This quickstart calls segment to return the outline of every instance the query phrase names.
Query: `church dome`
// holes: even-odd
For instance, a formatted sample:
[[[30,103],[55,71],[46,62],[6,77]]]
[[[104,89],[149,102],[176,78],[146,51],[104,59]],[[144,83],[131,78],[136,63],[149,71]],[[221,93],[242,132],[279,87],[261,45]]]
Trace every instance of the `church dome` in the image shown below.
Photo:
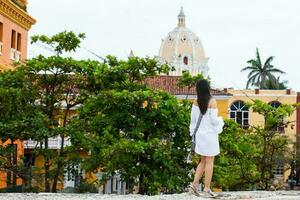
[[[159,52],[159,57],[164,61],[175,67],[177,71],[171,75],[181,75],[182,70],[189,70],[193,75],[201,73],[207,76],[208,67],[207,66],[207,62],[208,58],[205,57],[205,53],[201,41],[195,33],[194,33],[185,26],[185,16],[182,7],[178,17],[178,23],[177,27],[172,30],[162,41],[161,46]]]

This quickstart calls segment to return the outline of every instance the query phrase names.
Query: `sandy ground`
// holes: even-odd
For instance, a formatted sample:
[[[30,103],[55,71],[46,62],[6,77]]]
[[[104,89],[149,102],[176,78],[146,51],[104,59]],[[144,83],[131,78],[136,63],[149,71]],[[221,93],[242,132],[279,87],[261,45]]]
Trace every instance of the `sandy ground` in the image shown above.
[[[78,199],[91,200],[125,200],[177,200],[182,199],[186,200],[201,199],[208,199],[201,197],[197,197],[187,193],[168,195],[145,196],[141,195],[112,195],[90,194],[81,194],[59,193],[55,194],[47,193],[32,194],[32,193],[19,194],[15,193],[0,193],[0,200],[72,200],[80,200]],[[255,192],[251,191],[252,192],[229,192],[217,193],[225,196],[217,198],[219,199],[255,199],[264,200],[268,199],[277,200],[300,200],[300,191],[278,191],[274,192],[260,191]]]

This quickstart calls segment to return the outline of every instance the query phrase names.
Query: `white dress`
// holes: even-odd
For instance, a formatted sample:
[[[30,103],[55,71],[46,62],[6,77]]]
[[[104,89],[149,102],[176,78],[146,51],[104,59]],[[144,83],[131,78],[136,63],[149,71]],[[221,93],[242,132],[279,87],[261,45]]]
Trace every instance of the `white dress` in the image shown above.
[[[208,108],[206,112],[203,116],[202,120],[198,129],[196,133],[196,135],[195,142],[196,140],[195,152],[200,155],[205,156],[215,156],[219,154],[220,152],[219,142],[219,138],[218,136],[222,131],[224,124],[222,117],[218,117],[218,109],[216,108]],[[191,137],[194,132],[200,112],[200,111],[199,107],[193,104],[191,112],[190,133]]]

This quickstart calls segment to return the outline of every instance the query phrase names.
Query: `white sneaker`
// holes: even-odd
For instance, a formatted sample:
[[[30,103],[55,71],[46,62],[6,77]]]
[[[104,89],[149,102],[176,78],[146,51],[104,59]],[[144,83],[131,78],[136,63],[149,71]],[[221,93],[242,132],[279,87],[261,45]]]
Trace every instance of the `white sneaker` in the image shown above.
[[[189,192],[197,196],[198,198],[200,196],[200,192],[198,188],[199,187],[196,187],[191,183],[189,187]]]
[[[202,192],[204,196],[210,198],[214,198],[218,196],[219,195],[214,194],[211,190],[211,189],[204,188],[203,192]]]

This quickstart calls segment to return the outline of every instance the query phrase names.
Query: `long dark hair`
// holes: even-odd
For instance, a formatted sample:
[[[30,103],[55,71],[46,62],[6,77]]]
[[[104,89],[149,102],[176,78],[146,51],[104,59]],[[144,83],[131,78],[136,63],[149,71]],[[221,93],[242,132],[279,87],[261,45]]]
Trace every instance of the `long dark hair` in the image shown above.
[[[208,106],[208,104],[211,98],[210,89],[210,85],[208,81],[204,79],[199,79],[196,84],[197,100],[198,105],[202,114],[205,114],[207,110]]]

